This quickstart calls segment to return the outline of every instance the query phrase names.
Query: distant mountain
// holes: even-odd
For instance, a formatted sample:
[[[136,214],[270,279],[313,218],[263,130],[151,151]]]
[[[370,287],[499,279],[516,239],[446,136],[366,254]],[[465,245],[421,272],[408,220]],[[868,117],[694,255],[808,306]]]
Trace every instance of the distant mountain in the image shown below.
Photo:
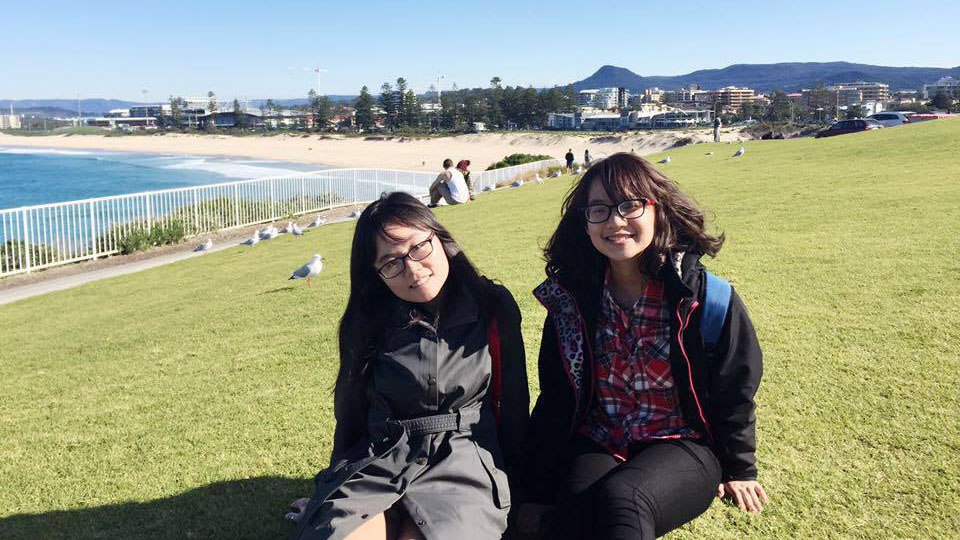
[[[960,66],[952,68],[892,67],[842,62],[819,63],[737,64],[721,69],[699,70],[688,74],[676,76],[640,76],[626,68],[605,65],[588,78],[572,83],[576,90],[594,88],[623,86],[633,92],[639,92],[647,88],[675,89],[696,83],[705,89],[714,89],[730,85],[745,86],[765,93],[779,88],[789,92],[812,87],[818,82],[828,85],[840,82],[865,81],[882,82],[890,85],[891,90],[920,90],[924,84],[933,83],[942,77],[949,76],[960,79]]]
[[[61,109],[70,111],[69,116],[76,116],[78,107],[77,99],[43,99],[29,100],[12,100],[14,110],[19,114],[26,109],[38,110],[53,109]],[[127,108],[131,106],[139,105],[139,103],[112,99],[80,99],[79,107],[84,116],[103,114],[117,108]],[[0,100],[0,114],[9,114],[11,100]]]

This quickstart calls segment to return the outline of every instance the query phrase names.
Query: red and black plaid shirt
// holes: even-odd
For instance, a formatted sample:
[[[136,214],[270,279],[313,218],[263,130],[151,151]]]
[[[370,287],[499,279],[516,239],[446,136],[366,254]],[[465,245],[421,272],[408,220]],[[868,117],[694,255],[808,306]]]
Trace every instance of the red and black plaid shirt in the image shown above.
[[[670,315],[665,296],[663,282],[650,280],[641,298],[628,310],[622,309],[615,300],[608,286],[609,274],[603,289],[603,297],[594,348],[595,404],[579,432],[618,455],[625,456],[628,444],[662,438],[698,438],[699,434],[687,425],[682,413],[670,366]]]

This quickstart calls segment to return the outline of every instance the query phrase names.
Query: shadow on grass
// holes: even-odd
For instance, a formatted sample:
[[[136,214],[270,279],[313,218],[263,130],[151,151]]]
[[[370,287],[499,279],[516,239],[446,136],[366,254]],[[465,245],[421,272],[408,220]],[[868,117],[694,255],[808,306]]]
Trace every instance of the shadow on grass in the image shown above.
[[[273,294],[287,292],[296,290],[294,286],[286,286],[270,290],[258,294],[260,295]]]
[[[260,477],[250,479],[221,482],[194,489],[176,496],[142,503],[128,503],[92,508],[34,514],[15,515],[0,519],[0,538],[7,540],[21,540],[47,538],[69,538],[73,540],[202,539],[230,540],[239,539],[286,539],[294,526],[283,519],[289,503],[297,498],[308,496],[312,491],[312,480],[275,477]]]

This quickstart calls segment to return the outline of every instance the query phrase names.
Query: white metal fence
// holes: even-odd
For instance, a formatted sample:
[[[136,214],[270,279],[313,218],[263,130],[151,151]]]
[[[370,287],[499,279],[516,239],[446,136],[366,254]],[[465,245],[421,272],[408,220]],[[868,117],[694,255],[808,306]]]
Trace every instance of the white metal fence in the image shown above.
[[[132,235],[168,230],[176,237],[186,237],[252,225],[334,208],[370,202],[386,191],[404,191],[419,197],[426,195],[437,173],[376,169],[332,169],[310,173],[97,198],[0,210],[0,277],[120,253],[125,239]],[[547,160],[489,171],[475,172],[471,178],[475,191],[480,191],[533,173],[543,168],[560,166],[561,160]]]

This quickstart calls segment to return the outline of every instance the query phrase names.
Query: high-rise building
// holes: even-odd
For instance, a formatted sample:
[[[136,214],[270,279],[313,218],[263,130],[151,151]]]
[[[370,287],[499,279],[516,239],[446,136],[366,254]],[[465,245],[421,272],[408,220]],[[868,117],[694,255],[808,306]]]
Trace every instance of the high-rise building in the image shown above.
[[[844,88],[854,88],[861,91],[861,101],[884,101],[890,99],[889,85],[883,83],[877,82],[855,81],[857,82],[847,82],[837,83],[833,86]]]

